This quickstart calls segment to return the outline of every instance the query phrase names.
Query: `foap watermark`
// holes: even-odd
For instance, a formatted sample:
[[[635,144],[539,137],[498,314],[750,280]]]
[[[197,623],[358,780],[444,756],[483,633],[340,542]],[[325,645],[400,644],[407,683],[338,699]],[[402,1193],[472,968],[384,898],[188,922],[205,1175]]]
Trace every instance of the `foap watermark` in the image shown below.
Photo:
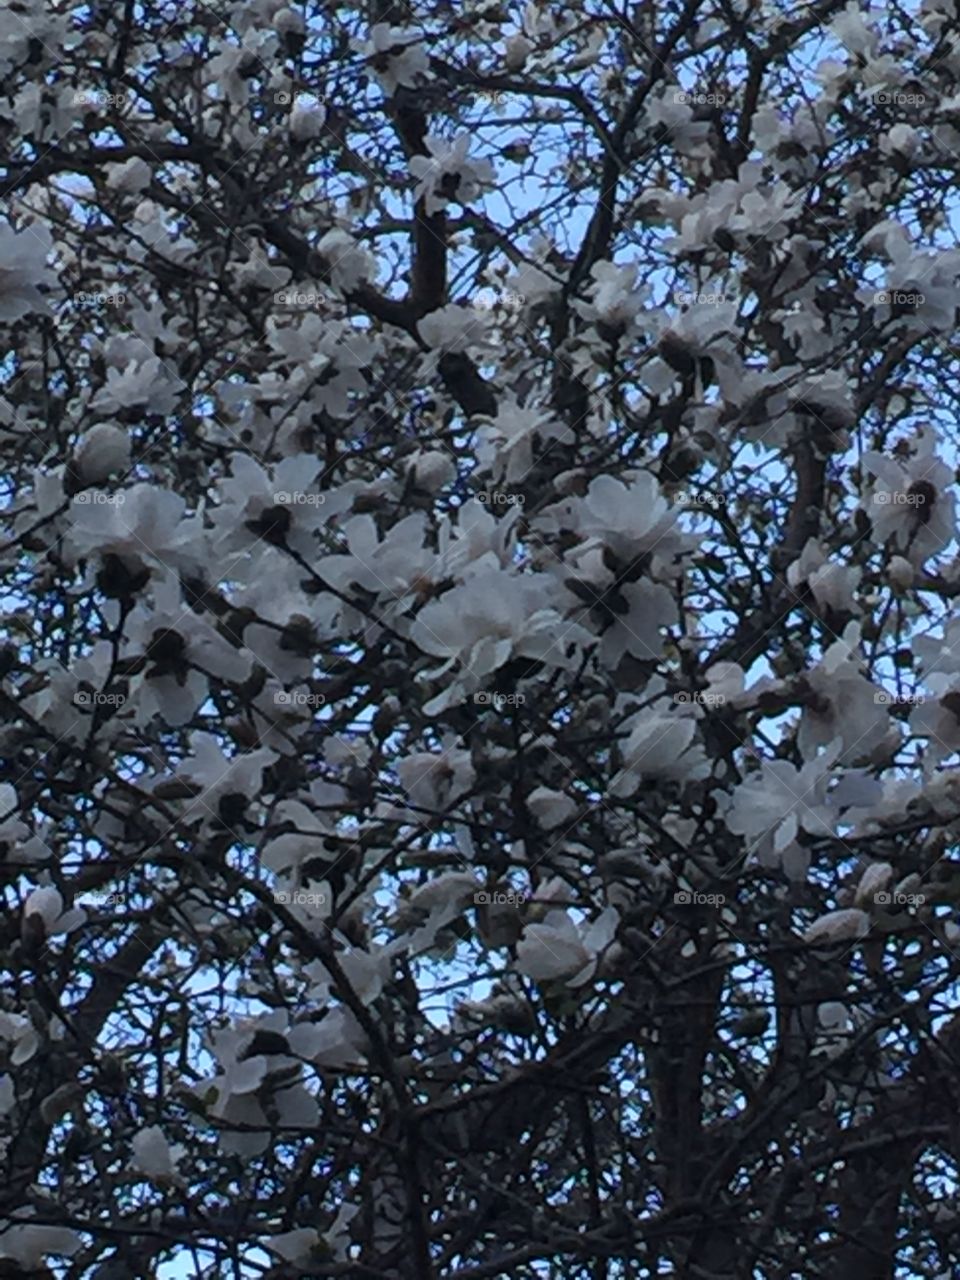
[[[473,306],[477,309],[483,311],[490,311],[498,307],[515,311],[522,308],[526,300],[524,295],[508,289],[497,289],[490,287],[480,288],[473,300]]]
[[[528,901],[530,895],[524,891],[506,891],[494,890],[492,891],[479,891],[474,894],[474,904],[479,905],[505,905],[519,907]]]
[[[125,501],[125,493],[107,493],[97,490],[80,492],[75,497],[75,501],[82,505],[122,505]]]
[[[906,705],[911,706],[923,704],[926,700],[924,695],[914,694],[892,694],[882,690],[875,693],[874,702],[880,705]]]
[[[908,93],[892,90],[875,91],[870,97],[873,103],[879,105],[890,105],[905,106],[922,105],[926,100],[926,96],[921,93]]]
[[[680,704],[696,704],[713,707],[725,704],[726,698],[724,694],[701,691],[681,691],[674,694],[673,701]]]
[[[718,306],[735,300],[722,293],[703,292],[675,291],[673,295],[676,304],[682,306],[704,305],[709,306]]]
[[[492,505],[523,505],[526,500],[523,495],[511,494],[507,494],[499,492],[487,493],[489,492],[481,492],[476,495],[479,502]]]
[[[924,904],[926,900],[925,894],[910,894],[894,891],[881,891],[874,894],[874,903],[883,906],[919,906]]]
[[[132,95],[129,91],[117,92],[88,89],[75,90],[72,101],[74,106],[90,108],[120,106],[131,100]]]
[[[873,495],[873,503],[877,505],[911,506],[918,507],[925,505],[927,498],[926,493],[915,491],[893,491],[881,490]]]
[[[78,706],[86,707],[101,706],[118,707],[123,705],[127,699],[125,695],[118,693],[109,693],[79,690],[73,695],[73,703]]]
[[[881,290],[874,294],[874,305],[886,305],[904,307],[915,307],[923,305],[926,300],[926,295],[921,292],[895,289],[891,290]]]
[[[289,706],[323,707],[326,702],[324,695],[320,694],[280,690],[274,694],[274,705]]]
[[[126,301],[126,294],[119,290],[89,292],[83,291],[77,293],[72,300],[78,307],[122,306]]]
[[[327,895],[317,891],[295,890],[275,891],[273,897],[274,902],[281,905],[322,906],[327,903]]]
[[[480,705],[489,705],[499,709],[505,707],[522,706],[526,700],[525,695],[517,693],[507,694],[485,691],[479,691],[473,695],[474,703]]]
[[[702,106],[722,106],[726,104],[727,98],[725,94],[711,91],[692,90],[688,91],[678,90],[673,95],[673,102],[679,105]]]
[[[677,493],[675,497],[676,505],[690,508],[709,507],[716,510],[725,505],[726,499],[723,494],[713,491],[704,490],[700,491],[682,491]]]
[[[313,291],[302,291],[289,289],[277,291],[274,295],[273,300],[276,307],[293,311],[317,309],[323,305],[323,298],[321,294]]]
[[[325,101],[322,95],[307,91],[300,91],[294,92],[281,90],[275,92],[273,96],[274,101],[277,105],[290,106],[305,110],[315,109],[324,105]]]
[[[280,491],[273,495],[274,505],[287,506],[303,505],[308,506],[319,506],[325,504],[325,495],[301,491]]]
[[[677,890],[674,895],[673,900],[676,905],[708,905],[713,906],[722,905],[727,901],[724,894],[708,894],[697,891]]]
[[[126,895],[121,892],[110,892],[88,891],[74,898],[74,906],[81,907],[100,908],[124,905],[126,900]]]

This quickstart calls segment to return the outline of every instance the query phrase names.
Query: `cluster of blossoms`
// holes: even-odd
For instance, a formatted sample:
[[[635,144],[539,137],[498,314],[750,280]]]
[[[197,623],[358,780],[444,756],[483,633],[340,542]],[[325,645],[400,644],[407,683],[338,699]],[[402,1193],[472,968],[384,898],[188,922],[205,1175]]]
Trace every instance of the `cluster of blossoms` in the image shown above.
[[[927,0],[914,44],[891,42],[852,4],[833,20],[814,95],[689,94],[656,82],[633,104],[615,25],[531,3],[519,23],[467,6],[468,61],[442,57],[449,23],[356,22],[335,38],[282,2],[250,0],[196,36],[149,4],[142,31],[114,31],[140,91],[115,102],[58,82],[99,68],[104,40],[29,2],[0,17],[0,62],[16,83],[0,119],[17,136],[0,236],[0,326],[13,362],[0,381],[6,628],[0,655],[0,846],[7,890],[4,965],[28,976],[0,1002],[0,1138],[27,1192],[0,1219],[0,1258],[27,1270],[49,1256],[95,1258],[101,1170],[121,1168],[133,1187],[110,1262],[150,1270],[123,1240],[228,1240],[212,1267],[263,1249],[299,1274],[359,1264],[399,1277],[404,1250],[476,1260],[476,1242],[431,1241],[427,1204],[460,1155],[495,1150],[488,1091],[504,1088],[500,1146],[515,1149],[529,1129],[523,1068],[548,1060],[589,1080],[638,1037],[622,1010],[644,1010],[655,1030],[641,1048],[660,1073],[679,1020],[671,991],[755,963],[758,1006],[795,962],[798,986],[840,953],[862,955],[873,978],[901,942],[893,904],[918,903],[920,964],[956,979],[957,922],[936,866],[960,831],[960,586],[953,444],[931,391],[933,371],[954,358],[960,253],[896,178],[946,165],[960,144],[944,83],[923,122],[888,122],[852,170],[849,98],[900,84],[951,14]],[[856,1006],[842,980],[803,1030],[829,1106],[856,1108],[864,1077],[843,1074],[851,1041],[887,999]],[[607,178],[597,206],[536,207],[570,128],[564,110],[585,106],[563,181],[579,193],[596,164],[643,169],[632,194]],[[491,135],[485,92],[512,92],[527,77],[536,138]],[[718,1124],[754,1104],[718,1067],[705,1105]],[[298,88],[311,42],[357,83]],[[748,104],[749,146],[722,142],[720,109]],[[418,1134],[429,1129],[444,1157],[422,1185]],[[779,50],[792,30],[771,8],[758,28]],[[693,60],[723,26],[714,18],[683,39]],[[876,1037],[876,1080],[897,1077],[896,1053]],[[558,1189],[577,1182],[553,1133]],[[844,166],[836,184],[816,159],[823,148]],[[106,1115],[115,1120],[102,1152],[90,1135]],[[477,307],[481,287],[512,304]],[[571,1068],[570,1035],[591,1047]]]

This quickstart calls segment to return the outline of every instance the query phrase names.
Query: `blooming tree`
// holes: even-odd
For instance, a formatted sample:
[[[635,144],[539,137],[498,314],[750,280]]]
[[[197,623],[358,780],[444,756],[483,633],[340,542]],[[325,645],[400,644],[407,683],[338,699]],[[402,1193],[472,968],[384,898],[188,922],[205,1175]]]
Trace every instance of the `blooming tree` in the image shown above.
[[[960,925],[960,622],[955,510],[960,20],[949,0],[900,7],[726,0],[398,3],[15,0],[0,10],[0,280],[3,632],[0,654],[0,847],[3,875],[0,1017],[1,1274],[88,1277],[627,1278],[869,1280],[959,1273]]]

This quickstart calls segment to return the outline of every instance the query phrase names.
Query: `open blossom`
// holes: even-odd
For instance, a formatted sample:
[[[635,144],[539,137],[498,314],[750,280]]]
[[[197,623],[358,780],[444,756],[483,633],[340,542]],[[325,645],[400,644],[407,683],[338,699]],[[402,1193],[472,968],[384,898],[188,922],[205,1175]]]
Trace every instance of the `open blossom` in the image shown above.
[[[796,742],[806,760],[814,759],[818,749],[838,740],[843,744],[839,761],[846,764],[868,761],[892,731],[885,705],[877,700],[877,687],[860,673],[858,659],[859,627],[851,621],[840,639],[828,647],[821,661],[803,676],[807,695]]]
[[[929,426],[919,432],[910,455],[903,461],[875,451],[864,453],[861,469],[874,478],[861,505],[871,519],[874,540],[882,544],[888,542],[914,566],[919,567],[931,556],[944,549],[955,537],[955,497],[948,490],[954,480],[953,469],[936,455],[937,436]]]
[[[16,231],[9,223],[0,223],[0,325],[19,320],[30,313],[49,310],[39,286],[50,288],[56,285],[56,276],[47,265],[47,259],[52,250],[53,242],[49,227],[44,223],[30,224]]]
[[[55,887],[42,887],[33,890],[26,900],[23,910],[23,923],[25,928],[30,927],[31,921],[38,922],[45,938],[73,931],[86,919],[86,914],[82,909],[76,908],[65,911],[62,896]]]
[[[183,384],[157,356],[149,356],[142,360],[131,360],[122,368],[108,368],[106,385],[92,398],[91,408],[102,413],[116,413],[124,409],[139,408],[154,414],[166,414],[173,411]]]
[[[411,30],[391,26],[386,23],[377,23],[371,28],[369,40],[360,46],[361,51],[366,57],[381,87],[388,96],[393,96],[398,86],[414,87],[429,75],[429,60],[423,46]]]
[[[571,987],[579,987],[590,981],[596,972],[601,955],[614,940],[620,918],[615,908],[607,907],[592,923],[578,926],[566,910],[549,911],[542,922],[527,925],[517,947],[517,969],[537,982],[563,980]]]
[[[572,443],[574,437],[568,427],[547,410],[533,406],[522,406],[506,398],[499,404],[497,416],[477,428],[477,457],[484,469],[489,469],[497,480],[503,480],[509,484],[520,483],[527,477],[534,463],[536,454],[549,447],[551,440],[563,444]]]
[[[428,215],[433,215],[445,207],[449,200],[465,205],[476,201],[493,182],[495,173],[492,163],[486,159],[470,161],[467,157],[471,139],[469,133],[463,133],[452,142],[429,135],[425,140],[429,155],[414,155],[409,162],[410,172],[417,181],[415,200],[424,199]]]
[[[800,557],[791,563],[787,572],[787,580],[792,587],[808,586],[818,606],[838,612],[852,611],[854,606],[854,593],[860,581],[861,571],[856,567],[828,560],[824,551],[816,539],[810,538],[806,543]]]

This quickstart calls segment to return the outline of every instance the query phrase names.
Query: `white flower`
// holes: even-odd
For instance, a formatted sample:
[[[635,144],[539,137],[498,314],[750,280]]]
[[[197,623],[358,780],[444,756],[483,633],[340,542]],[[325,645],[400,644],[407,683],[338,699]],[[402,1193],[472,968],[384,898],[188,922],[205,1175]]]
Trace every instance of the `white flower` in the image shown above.
[[[854,608],[854,593],[860,581],[861,571],[856,567],[828,561],[823,549],[815,538],[809,538],[800,557],[788,566],[787,579],[790,586],[797,588],[804,583],[808,586],[818,606],[840,612],[852,612]]]
[[[526,806],[539,824],[545,830],[554,830],[570,820],[577,811],[577,803],[564,793],[542,786],[534,789],[526,798]]]
[[[150,183],[152,176],[151,166],[142,157],[132,157],[125,162],[105,165],[106,179],[108,188],[127,194],[141,193]]]
[[[932,331],[945,333],[954,331],[957,306],[956,281],[960,264],[956,251],[946,251],[934,254],[916,251],[899,241],[892,241],[894,260],[888,269],[883,289],[872,293],[876,325],[885,327],[892,322],[899,327],[905,327],[920,335]]]
[[[426,752],[416,752],[406,756],[396,764],[396,770],[402,787],[415,807],[431,811],[439,811],[450,806],[473,786],[475,775],[469,752],[459,748],[450,747],[441,754]]]
[[[585,927],[576,925],[566,910],[549,911],[541,923],[528,924],[516,948],[518,971],[538,982],[564,979],[569,987],[581,987],[594,976],[602,953],[614,939],[620,918],[615,908],[607,906],[594,922]]]
[[[298,105],[291,112],[288,126],[292,137],[298,141],[308,141],[322,136],[326,117],[325,108],[321,105],[303,107]]]
[[[263,540],[274,546],[288,546],[305,558],[312,559],[316,556],[318,545],[315,535],[327,518],[324,495],[316,481],[322,463],[313,455],[299,454],[284,459],[273,467],[272,475],[246,454],[234,453],[231,458],[231,475],[221,481],[218,487],[221,503],[212,516],[216,536],[214,553],[217,557],[241,550],[250,550]]]
[[[490,346],[487,331],[488,323],[486,317],[473,308],[452,304],[421,317],[417,327],[419,335],[432,350],[448,352],[465,352],[471,349],[484,349]]]
[[[698,723],[693,717],[675,713],[660,714],[646,708],[631,720],[632,730],[622,749],[623,769],[609,789],[615,796],[631,796],[638,790],[642,779],[662,778],[667,780],[690,781],[708,776],[709,767],[702,744],[694,741]]]
[[[72,1257],[82,1246],[82,1239],[79,1233],[73,1230],[49,1225],[23,1223],[0,1228],[0,1257],[12,1259],[28,1272],[35,1274],[42,1266],[44,1257],[51,1254]]]
[[[388,96],[392,96],[399,85],[413,88],[429,74],[429,59],[421,43],[404,28],[393,27],[385,23],[377,23],[371,28],[369,41],[360,48],[367,57],[381,87]]]
[[[184,803],[184,817],[199,816],[209,820],[217,816],[220,800],[228,796],[241,796],[252,801],[260,792],[264,770],[277,759],[276,753],[264,747],[227,758],[216,736],[207,732],[196,731],[190,735],[190,754],[177,767],[174,778],[200,790],[201,795]],[[164,784],[162,780],[158,784],[161,795]]]
[[[107,382],[90,402],[93,410],[110,414],[136,407],[152,414],[168,414],[172,412],[183,384],[171,374],[159,357],[151,356],[141,361],[129,360],[123,369],[111,368],[107,370]]]
[[[587,320],[613,328],[625,330],[632,324],[644,304],[644,294],[635,287],[637,268],[636,263],[620,266],[608,261],[601,261],[594,264],[591,270],[590,302],[575,301],[574,306],[578,313]]]
[[[8,223],[0,223],[0,324],[18,320],[32,312],[44,312],[49,310],[38,286],[55,287],[57,282],[55,275],[47,265],[47,258],[54,246],[48,226],[42,223],[32,223],[17,231]]]
[[[878,43],[878,36],[875,30],[868,26],[858,4],[851,2],[845,8],[830,24],[831,33],[835,36],[849,53],[865,57],[874,52]]]
[[[25,927],[31,917],[38,918],[42,924],[43,936],[50,937],[73,931],[86,919],[86,913],[77,907],[64,912],[62,896],[56,888],[48,886],[34,889],[26,900],[23,910],[23,919]]]
[[[528,56],[535,48],[535,44],[520,32],[509,38],[506,42],[505,47],[504,64],[507,71],[514,72],[521,70],[526,62]]]
[[[478,461],[484,470],[490,470],[497,480],[504,480],[509,484],[519,483],[526,478],[534,463],[534,448],[540,453],[549,447],[548,441],[557,441],[562,444],[574,443],[573,433],[549,411],[533,406],[523,406],[506,398],[500,402],[496,417],[478,428],[476,433]]]
[[[855,908],[849,908],[828,913],[820,917],[809,926],[804,935],[804,941],[809,944],[821,943],[828,944],[856,940],[866,936],[870,929],[870,916],[865,912]]]
[[[881,152],[885,154],[898,153],[911,156],[916,150],[920,139],[916,130],[910,126],[903,123],[899,123],[880,136],[879,143]]]
[[[0,1038],[8,1043],[9,1062],[13,1066],[18,1066],[31,1060],[40,1046],[40,1038],[30,1019],[24,1015],[0,1013]]]
[[[871,518],[874,539],[881,544],[889,541],[915,568],[919,568],[930,556],[942,550],[953,540],[955,532],[955,498],[947,490],[954,480],[953,469],[934,454],[936,435],[929,427],[919,431],[911,457],[903,462],[875,451],[865,453],[862,460],[863,471],[876,477],[861,505]]]
[[[913,566],[903,556],[891,556],[887,566],[887,578],[893,590],[899,594],[908,590],[912,586],[915,574]]]
[[[173,1147],[168,1143],[160,1126],[154,1125],[139,1131],[132,1139],[132,1167],[157,1182],[175,1182],[180,1180],[176,1167],[185,1150],[182,1146]]]
[[[434,495],[454,481],[457,475],[456,465],[450,454],[444,450],[435,449],[431,450],[421,450],[411,456],[408,462],[416,487]]]
[[[829,646],[820,662],[802,678],[808,693],[796,741],[805,761],[814,759],[818,748],[838,740],[842,743],[841,763],[855,763],[859,760],[868,761],[884,741],[891,727],[889,716],[883,704],[876,701],[877,688],[860,673],[858,665],[859,626],[853,621],[847,625],[842,639]]]
[[[180,567],[195,572],[205,563],[206,555],[197,524],[184,519],[186,504],[180,496],[160,486],[143,483],[124,490],[122,503],[82,504],[75,499],[71,510],[72,526],[66,538],[75,557],[79,558],[93,553],[100,557],[115,555],[132,569],[147,565],[166,568]]]
[[[104,481],[112,474],[126,469],[130,465],[131,449],[129,434],[120,428],[108,423],[99,423],[84,433],[79,440],[74,457],[77,470],[82,480],[91,484],[98,484]]]
[[[467,155],[471,139],[469,133],[462,133],[452,143],[429,134],[425,140],[429,155],[415,155],[409,161],[410,172],[417,181],[414,195],[416,200],[424,199],[428,216],[437,213],[451,200],[466,206],[478,199],[493,183],[496,173],[488,159],[469,161]]]
[[[138,683],[138,718],[142,724],[156,713],[169,725],[187,724],[209,694],[209,677],[237,683],[243,683],[251,673],[254,658],[245,650],[237,649],[205,620],[184,606],[178,580],[168,577],[152,583],[153,604],[139,603],[131,613],[126,626],[124,656],[134,658],[146,657],[148,664]]]
[[[359,285],[373,277],[375,273],[375,263],[372,255],[346,232],[339,228],[333,228],[322,237],[317,246],[317,252],[328,261],[333,286],[345,292],[355,290]]]
[[[724,819],[729,831],[744,836],[749,842],[772,841],[775,852],[781,853],[792,844],[800,828],[812,834],[831,835],[833,830],[833,815],[825,797],[832,769],[842,745],[837,742],[828,752],[798,768],[783,760],[763,761],[759,773],[751,775],[735,789],[733,802]]]
[[[551,666],[571,666],[575,653],[593,638],[575,623],[565,623],[555,607],[558,593],[546,575],[523,575],[491,567],[478,569],[464,582],[423,607],[414,622],[409,636],[422,652],[446,659],[443,665],[423,678],[437,679],[459,661],[463,688],[459,695],[453,685],[446,692],[454,699],[479,688],[482,681],[515,656],[539,660]],[[435,700],[424,709],[433,715],[444,706]]]
[[[602,475],[593,480],[582,503],[576,506],[576,526],[582,534],[593,537],[606,546],[625,564],[631,564],[640,554],[651,553],[669,565],[688,545],[677,524],[677,513],[661,494],[656,480],[649,472],[641,471],[632,475],[628,484],[608,475]]]
[[[264,1246],[291,1264],[307,1264],[310,1260],[311,1251],[321,1240],[319,1232],[314,1228],[296,1228],[286,1232],[268,1237],[264,1241]]]
[[[857,886],[855,897],[855,905],[860,908],[868,908],[877,893],[885,890],[892,879],[894,874],[894,868],[890,863],[879,862],[873,864],[866,869]]]

